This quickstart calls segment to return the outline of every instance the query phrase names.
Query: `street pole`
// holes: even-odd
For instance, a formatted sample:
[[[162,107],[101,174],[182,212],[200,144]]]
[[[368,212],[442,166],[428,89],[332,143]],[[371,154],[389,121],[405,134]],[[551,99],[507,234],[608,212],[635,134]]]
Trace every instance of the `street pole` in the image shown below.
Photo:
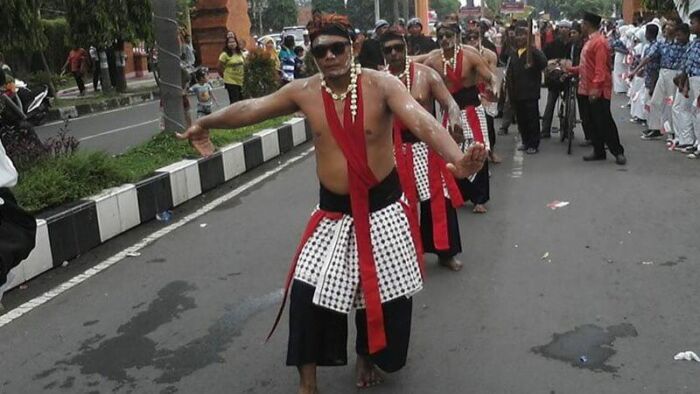
[[[183,101],[182,72],[180,65],[180,50],[178,40],[177,6],[175,0],[152,0],[154,14],[155,34],[156,43],[158,50],[158,65],[160,76],[160,94],[163,104],[164,130],[169,132],[184,131],[185,127],[185,115]]]
[[[374,3],[375,21],[375,23],[381,19],[380,12],[380,2],[379,0],[375,0]]]

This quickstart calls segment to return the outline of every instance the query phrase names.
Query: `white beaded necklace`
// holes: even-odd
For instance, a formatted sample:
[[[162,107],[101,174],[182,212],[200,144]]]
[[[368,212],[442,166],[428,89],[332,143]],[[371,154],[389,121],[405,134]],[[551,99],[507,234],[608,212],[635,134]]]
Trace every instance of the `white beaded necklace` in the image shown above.
[[[446,59],[444,50],[442,47],[440,51],[442,59],[443,65],[443,75],[447,77],[447,70],[448,64],[452,66],[453,71],[456,67],[457,61],[458,49],[456,45],[454,49],[454,54],[452,58],[453,59],[448,60]]]
[[[321,75],[321,87],[331,96],[334,101],[344,101],[349,94],[351,98],[350,105],[353,123],[354,122],[357,114],[357,102],[358,98],[357,91],[357,83],[358,77],[362,72],[362,67],[358,64],[354,64],[354,56],[352,59],[353,64],[350,69],[351,80],[345,92],[338,94],[332,91],[332,89],[328,87],[323,75]]]

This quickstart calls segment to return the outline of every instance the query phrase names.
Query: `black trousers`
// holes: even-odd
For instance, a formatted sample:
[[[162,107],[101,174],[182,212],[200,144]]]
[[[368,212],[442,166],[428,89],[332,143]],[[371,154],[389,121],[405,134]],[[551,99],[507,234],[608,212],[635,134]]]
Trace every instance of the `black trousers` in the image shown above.
[[[589,112],[583,110],[583,106],[588,104],[588,97],[581,95],[577,95],[577,102],[579,110],[579,114],[581,122],[585,140],[590,141],[592,140],[590,132],[591,127],[591,123],[590,116]]]
[[[238,85],[230,84],[225,84],[225,87],[227,91],[229,99],[229,104],[233,104],[234,103],[242,100],[242,86]]]
[[[581,100],[580,107],[581,113],[587,113],[589,120],[588,134],[590,135],[594,149],[594,153],[601,156],[605,156],[605,147],[607,144],[610,153],[616,156],[625,152],[620,142],[618,130],[611,113],[611,104],[610,100],[600,98],[594,101],[586,100]]]
[[[496,135],[494,121],[494,117],[490,116],[491,115],[486,114],[486,119],[488,132],[488,136],[491,149],[492,150],[494,149],[496,142]]]
[[[542,121],[542,134],[551,134],[551,127],[557,102],[559,98],[561,93],[561,89],[553,89],[549,88],[548,93],[547,102],[545,110]]]
[[[83,79],[83,73],[79,71],[76,71],[72,72],[73,75],[77,85],[81,93],[85,91],[85,87]]]
[[[101,73],[99,64],[99,60],[93,60],[93,64],[94,64],[92,72],[93,89],[97,92],[98,86],[99,82],[100,84]]]
[[[437,250],[434,244],[434,234],[432,213],[431,204],[431,199],[420,203],[420,225],[422,242],[425,253],[431,253],[437,255],[439,259],[444,260],[449,259],[462,252],[461,238],[456,210],[452,206],[450,199],[445,198],[449,247],[447,250]]]
[[[490,184],[488,164],[488,159],[480,171],[476,175],[473,181],[469,181],[468,179],[458,179],[457,182],[463,197],[465,201],[469,200],[474,204],[484,204],[490,200]]]
[[[505,99],[504,104],[501,124],[500,129],[503,134],[507,134],[510,126],[513,122],[515,117],[515,111],[513,107],[513,104],[509,97]]]
[[[526,148],[532,148],[539,149],[540,139],[539,103],[537,99],[532,99],[530,100],[522,100],[514,101],[513,103],[516,114],[517,122],[522,141]]]
[[[295,280],[292,285],[290,297],[289,338],[286,365],[291,366],[300,366],[310,364],[321,366],[339,366],[347,364],[347,340],[348,332],[347,315],[316,306],[312,301],[315,288],[303,282]],[[387,347],[381,351],[370,356],[371,360],[385,372],[396,372],[406,364],[410,336],[412,312],[412,298],[402,297],[382,304]],[[364,356],[369,355],[366,314],[364,310],[357,310],[355,320],[357,333],[356,346],[356,353]]]

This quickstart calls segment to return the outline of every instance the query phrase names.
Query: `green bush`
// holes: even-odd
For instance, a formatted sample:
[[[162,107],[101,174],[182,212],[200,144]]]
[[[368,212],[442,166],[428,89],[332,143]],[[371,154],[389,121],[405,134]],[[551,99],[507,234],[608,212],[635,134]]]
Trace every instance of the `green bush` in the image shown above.
[[[245,66],[245,72],[243,88],[243,96],[250,98],[261,97],[273,93],[279,88],[280,78],[275,63],[265,52],[260,49],[255,49],[249,53],[246,59]]]
[[[23,207],[31,211],[37,211],[43,208],[56,206],[95,194],[106,188],[128,182],[128,174],[121,170],[108,155],[102,152],[81,152],[68,156],[63,156],[42,161],[21,173],[19,183],[14,190]]]
[[[64,64],[70,50],[69,38],[70,28],[65,18],[58,18],[54,19],[41,19],[41,25],[48,40],[48,44],[45,51],[45,55],[48,63],[51,70],[55,71],[59,71]]]

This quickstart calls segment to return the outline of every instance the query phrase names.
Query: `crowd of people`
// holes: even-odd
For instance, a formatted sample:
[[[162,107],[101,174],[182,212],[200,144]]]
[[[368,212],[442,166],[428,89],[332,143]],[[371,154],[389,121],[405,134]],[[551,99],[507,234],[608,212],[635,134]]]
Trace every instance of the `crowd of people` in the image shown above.
[[[639,21],[633,25],[612,26],[608,33],[610,44],[615,51],[614,68],[614,93],[625,94],[629,97],[630,120],[645,127],[640,138],[646,140],[655,140],[665,137],[668,150],[684,153],[691,159],[700,158],[700,124],[698,120],[698,98],[700,91],[700,40],[690,41],[691,35],[700,35],[700,12],[697,11],[690,15],[690,25],[677,18],[654,19],[646,23]]]

